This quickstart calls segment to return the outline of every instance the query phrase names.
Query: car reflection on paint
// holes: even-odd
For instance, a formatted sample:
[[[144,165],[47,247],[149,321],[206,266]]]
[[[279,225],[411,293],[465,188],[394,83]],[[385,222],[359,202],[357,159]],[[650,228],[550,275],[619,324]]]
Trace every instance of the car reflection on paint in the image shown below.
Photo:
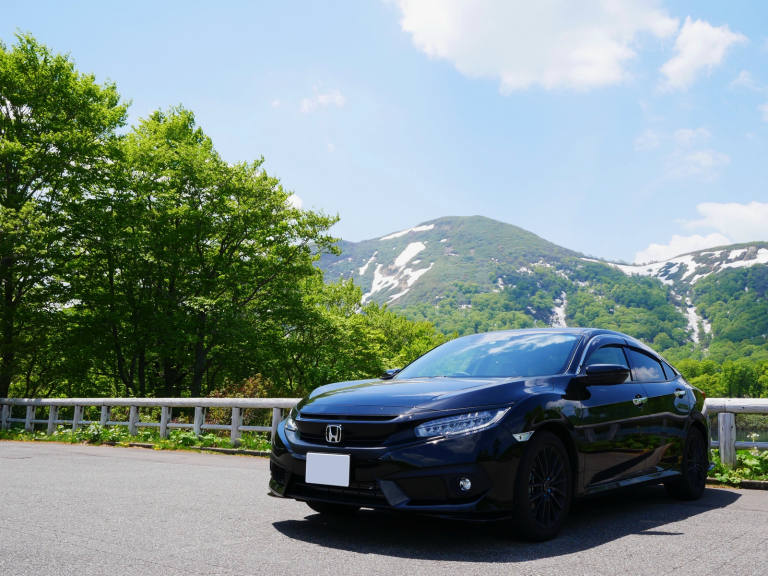
[[[573,498],[633,484],[663,482],[672,497],[695,500],[703,494],[709,462],[707,421],[702,414],[704,395],[685,381],[678,371],[647,346],[624,334],[599,329],[535,329],[494,332],[461,337],[439,346],[400,371],[390,371],[381,378],[331,384],[318,388],[300,402],[279,426],[272,450],[270,490],[276,495],[303,501],[322,514],[348,514],[364,507],[478,519],[506,519],[518,535],[540,541],[556,536],[567,516]]]

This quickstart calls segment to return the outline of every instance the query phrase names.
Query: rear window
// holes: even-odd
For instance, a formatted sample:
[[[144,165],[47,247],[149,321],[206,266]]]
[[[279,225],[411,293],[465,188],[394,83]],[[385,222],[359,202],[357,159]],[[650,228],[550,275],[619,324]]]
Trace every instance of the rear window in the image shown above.
[[[435,377],[471,377],[476,378],[545,376],[563,373],[580,338],[577,334],[564,333],[520,332],[494,332],[458,338],[442,345],[416,360],[397,375],[396,379]]]
[[[655,381],[657,382],[666,380],[663,370],[659,361],[644,353],[633,349],[628,349],[627,351],[630,359],[631,367],[632,380],[639,382],[650,382]]]

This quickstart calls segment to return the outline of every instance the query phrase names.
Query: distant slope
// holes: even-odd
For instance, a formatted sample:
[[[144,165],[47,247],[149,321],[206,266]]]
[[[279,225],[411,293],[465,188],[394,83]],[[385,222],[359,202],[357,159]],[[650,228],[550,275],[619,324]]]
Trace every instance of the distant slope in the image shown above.
[[[679,256],[663,262],[640,266],[619,264],[590,258],[554,244],[519,227],[478,216],[441,218],[375,239],[355,243],[341,241],[341,256],[324,255],[318,263],[328,282],[351,278],[363,289],[365,301],[374,301],[398,308],[413,319],[429,319],[445,332],[468,333],[502,328],[551,325],[598,326],[622,330],[664,349],[691,343],[709,344],[713,338],[760,341],[768,331],[768,243],[760,242],[723,247]]]
[[[342,253],[340,257],[325,255],[319,263],[329,282],[342,278],[353,278],[364,291],[365,299],[404,306],[440,296],[448,286],[459,283],[490,287],[496,280],[495,274],[501,269],[521,267],[538,262],[556,263],[580,255],[547,241],[519,227],[479,216],[467,217],[445,217],[376,239],[356,243],[341,241],[340,246]]]

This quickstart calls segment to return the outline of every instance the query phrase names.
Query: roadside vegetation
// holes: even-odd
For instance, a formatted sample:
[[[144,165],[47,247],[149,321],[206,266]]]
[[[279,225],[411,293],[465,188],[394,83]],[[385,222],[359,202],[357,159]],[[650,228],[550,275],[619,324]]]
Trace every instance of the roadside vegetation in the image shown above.
[[[45,431],[30,433],[20,429],[12,429],[0,432],[0,440],[37,441],[100,445],[105,444],[124,446],[139,444],[151,444],[155,450],[172,450],[216,448],[237,449],[250,451],[267,452],[271,450],[270,442],[265,434],[255,433],[242,433],[238,447],[232,444],[229,437],[212,433],[208,433],[198,436],[191,430],[170,430],[168,439],[161,438],[157,430],[140,429],[136,436],[131,436],[126,427],[118,426],[103,427],[98,424],[91,424],[72,431],[71,427],[58,426],[52,435],[47,435]]]
[[[712,450],[710,455],[715,466],[709,473],[709,477],[729,485],[737,486],[744,480],[768,481],[768,451],[746,450],[737,450],[737,465],[732,470],[723,466],[719,458],[719,452],[716,450]]]

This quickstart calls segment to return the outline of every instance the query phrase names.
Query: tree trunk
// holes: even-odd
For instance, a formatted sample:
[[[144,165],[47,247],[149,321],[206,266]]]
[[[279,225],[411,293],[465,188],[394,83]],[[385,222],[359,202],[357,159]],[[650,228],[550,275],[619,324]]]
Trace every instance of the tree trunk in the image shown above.
[[[2,313],[0,319],[0,397],[7,397],[12,379],[16,370],[15,330],[15,317],[17,304],[14,300],[14,293],[15,289],[12,272],[8,263],[4,261],[0,270],[3,293]]]
[[[207,352],[205,346],[205,325],[206,317],[205,313],[200,313],[194,352],[194,359],[193,376],[191,393],[192,397],[200,397],[202,390],[202,383],[206,368],[207,362]]]

